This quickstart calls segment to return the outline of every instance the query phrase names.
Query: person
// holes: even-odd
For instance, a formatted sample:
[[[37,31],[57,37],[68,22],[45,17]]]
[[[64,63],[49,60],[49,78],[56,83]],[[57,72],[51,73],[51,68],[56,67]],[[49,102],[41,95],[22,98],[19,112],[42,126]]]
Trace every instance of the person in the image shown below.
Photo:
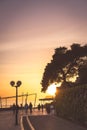
[[[23,113],[23,104],[20,104],[20,108],[22,113]]]
[[[13,114],[15,114],[16,108],[15,102],[12,107],[13,109]]]
[[[46,104],[46,110],[49,115],[50,113],[50,104]]]
[[[30,113],[32,113],[32,108],[33,106],[31,102],[30,103],[29,105]]]
[[[44,106],[43,103],[41,106],[42,110],[43,113]]]
[[[28,109],[28,104],[26,102],[25,107],[25,112],[27,115]]]
[[[50,105],[50,111],[52,115],[53,115],[55,111],[54,108],[54,104],[52,102]]]
[[[39,103],[38,105],[38,110],[39,112],[41,107]]]

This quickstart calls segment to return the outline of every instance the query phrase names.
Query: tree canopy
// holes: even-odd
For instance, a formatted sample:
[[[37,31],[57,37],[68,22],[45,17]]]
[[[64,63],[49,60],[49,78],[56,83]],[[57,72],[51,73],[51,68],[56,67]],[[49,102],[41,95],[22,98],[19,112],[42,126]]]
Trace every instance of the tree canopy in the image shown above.
[[[60,83],[61,81],[61,87],[71,87],[73,84],[74,79],[78,77],[76,76],[81,76],[80,68],[86,63],[87,63],[87,44],[83,46],[82,46],[79,44],[75,43],[70,46],[70,49],[69,49],[65,47],[60,47],[55,49],[55,52],[50,63],[47,64],[44,70],[44,71],[41,83],[42,87],[42,92],[45,92],[50,84],[55,83]],[[84,72],[85,74],[85,71]],[[87,73],[86,74],[87,76]]]

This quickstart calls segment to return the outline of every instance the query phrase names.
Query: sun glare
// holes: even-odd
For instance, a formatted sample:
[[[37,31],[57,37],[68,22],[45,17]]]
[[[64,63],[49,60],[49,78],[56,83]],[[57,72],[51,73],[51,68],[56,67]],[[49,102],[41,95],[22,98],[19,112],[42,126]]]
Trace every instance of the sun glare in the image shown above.
[[[56,84],[54,83],[50,85],[47,90],[47,93],[51,95],[55,95],[56,91],[56,87],[60,87],[60,84]]]

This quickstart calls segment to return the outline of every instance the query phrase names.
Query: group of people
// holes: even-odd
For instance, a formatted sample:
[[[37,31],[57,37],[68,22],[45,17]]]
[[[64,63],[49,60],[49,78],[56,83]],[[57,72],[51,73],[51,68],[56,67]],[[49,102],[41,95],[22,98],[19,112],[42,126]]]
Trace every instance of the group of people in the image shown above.
[[[33,106],[31,102],[30,103],[29,105],[26,103],[23,108],[22,103],[19,108],[19,106],[16,107],[16,105],[14,103],[12,107],[13,111],[13,115],[14,113],[15,115],[16,109],[18,113],[19,109],[22,109],[20,110],[25,109],[26,114],[27,113],[29,109],[31,114],[32,112],[32,110]]]
[[[38,111],[42,111],[43,113],[44,108],[45,108],[48,114],[54,114],[55,112],[55,107],[53,106],[56,106],[52,103],[48,103],[44,105],[39,103],[37,106]],[[33,106],[31,102],[29,104],[27,103],[26,102],[24,106],[22,106],[22,103],[20,107],[19,107],[17,107],[17,113],[19,109],[20,108],[22,111],[22,108],[23,110],[24,108],[26,115],[29,111],[31,115],[32,114]],[[16,109],[16,105],[14,103],[12,109],[13,107],[13,113],[15,114]]]
[[[44,105],[43,104],[39,105],[41,104],[38,104],[38,107],[37,107],[40,112],[40,110],[41,108],[43,113]]]
[[[26,102],[25,107],[25,111],[27,114],[29,108],[31,114],[32,112],[32,110],[33,106],[31,102],[30,102],[29,106]]]
[[[46,105],[41,104],[43,105],[38,104],[37,109],[38,107],[38,111],[42,110],[42,113],[44,108],[45,108],[47,113],[49,114],[53,114],[51,115],[55,114],[55,106],[53,102],[49,103],[44,104]]]

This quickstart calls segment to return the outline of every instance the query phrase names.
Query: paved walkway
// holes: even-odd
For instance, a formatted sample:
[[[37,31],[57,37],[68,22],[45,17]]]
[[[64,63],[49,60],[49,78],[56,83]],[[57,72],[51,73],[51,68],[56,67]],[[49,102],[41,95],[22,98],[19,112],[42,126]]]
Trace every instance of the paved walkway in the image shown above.
[[[26,114],[22,116],[24,117],[22,119],[23,123],[23,130],[87,130],[87,128],[81,127],[83,126],[80,126],[71,122],[57,117],[51,114],[47,115],[47,114],[44,110],[43,114],[42,112],[34,111],[33,114],[29,115],[31,114],[27,115]]]
[[[55,116],[49,115],[40,116],[42,115],[38,116],[32,116],[28,117],[33,127],[33,129],[31,130],[87,130],[87,128],[83,128],[83,127],[78,125],[66,120],[59,118]],[[26,130],[28,130],[27,128]]]
[[[45,111],[44,111],[42,115],[42,112],[34,111],[32,111],[34,112],[30,115],[29,111],[27,115],[25,112],[26,111],[23,111],[19,112],[19,121],[18,119],[19,125],[16,126],[15,123],[15,116],[12,111],[2,111],[4,112],[0,112],[0,130],[87,130],[87,128],[84,128],[80,126],[65,120],[54,116],[52,115],[47,115]]]
[[[20,122],[21,122],[21,116],[22,116],[30,115],[29,111],[27,115],[25,112],[26,111],[20,111],[19,114],[18,125],[15,125],[15,114],[14,116],[13,111],[0,111],[0,130],[21,130],[21,128],[22,126]],[[42,112],[33,111],[33,115],[37,115],[40,114],[38,115],[42,114]],[[43,115],[47,113],[43,112],[43,114]]]
[[[12,111],[2,111],[4,112],[0,112],[0,130],[21,130],[21,129],[20,125],[17,125],[16,127],[15,122],[15,116]]]

